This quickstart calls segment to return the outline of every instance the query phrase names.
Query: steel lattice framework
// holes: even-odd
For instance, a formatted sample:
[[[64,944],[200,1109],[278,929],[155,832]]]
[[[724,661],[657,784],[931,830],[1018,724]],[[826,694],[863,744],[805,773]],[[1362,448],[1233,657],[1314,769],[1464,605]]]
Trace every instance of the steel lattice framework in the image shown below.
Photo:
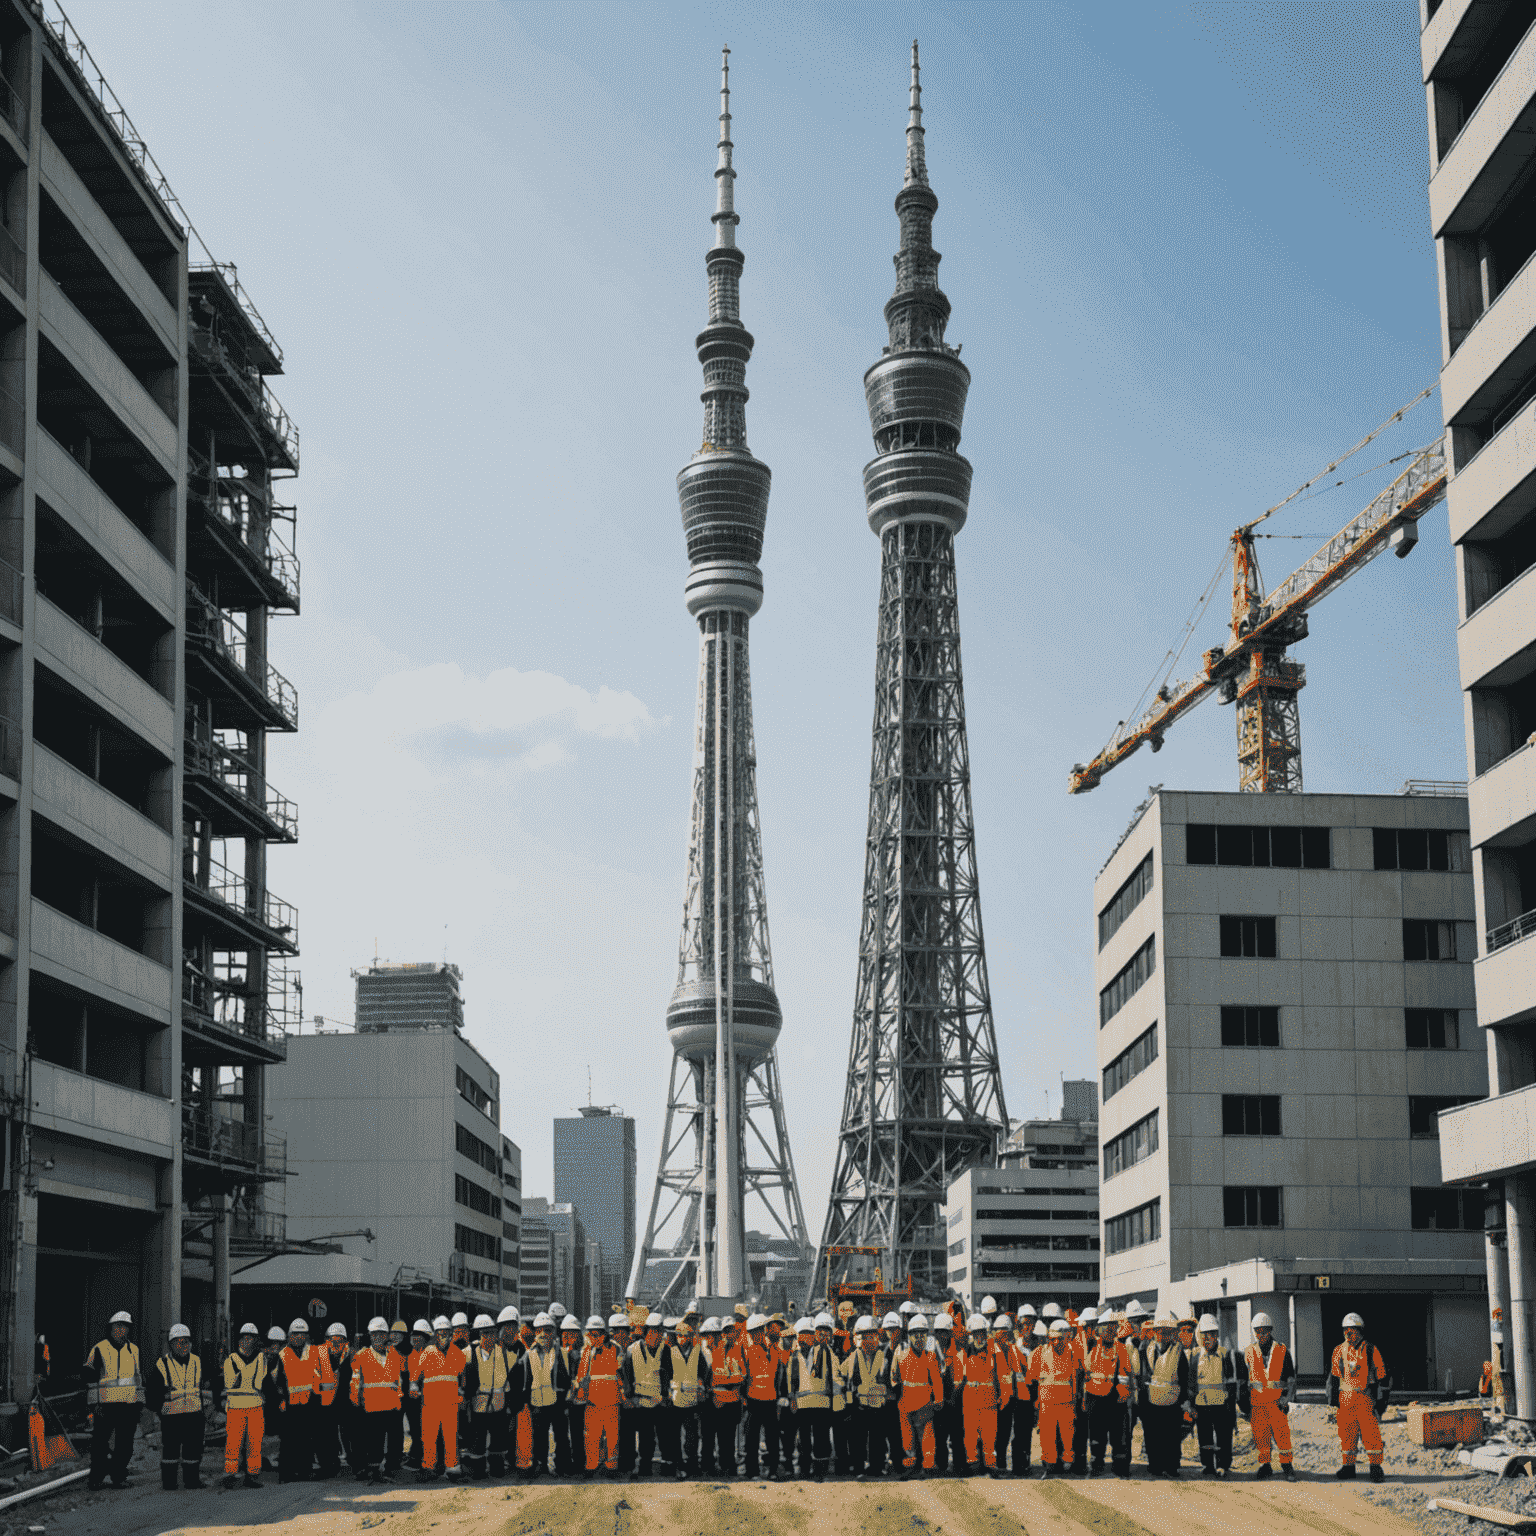
[[[954,539],[966,516],[972,467],[957,451],[970,374],[943,337],[951,306],[938,287],[930,224],[938,205],[925,170],[918,53],[914,42],[905,182],[895,202],[901,229],[896,292],[885,308],[891,344],[864,378],[877,456],[863,471],[868,515],[882,552],[870,799],[859,960],[847,1086],[823,1245],[877,1246],[888,1287],[910,1276],[920,1293],[942,1294],[946,1285],[946,1244],[941,1211],[947,1185],[961,1171],[991,1158],[1007,1121],[990,1003],[979,896],[961,665]]]
[[[667,1011],[668,1033],[674,1052],[656,1186],[629,1282],[629,1293],[662,1302],[673,1294],[739,1298],[751,1287],[745,1257],[745,1205],[752,1195],[781,1234],[805,1254],[810,1251],[785,1122],[776,1053],[781,1014],[774,988],[757,801],[748,654],[749,620],[762,604],[761,549],[772,475],[746,446],[745,370],[754,343],[739,318],[739,275],[745,259],[735,242],[727,57],[723,61],[715,244],[707,254],[711,319],[696,343],[705,378],[704,444],[677,479],[691,568],[684,595],[702,633],[691,825],[677,984]],[[648,1283],[647,1266],[658,1258],[676,1260],[659,1284]]]

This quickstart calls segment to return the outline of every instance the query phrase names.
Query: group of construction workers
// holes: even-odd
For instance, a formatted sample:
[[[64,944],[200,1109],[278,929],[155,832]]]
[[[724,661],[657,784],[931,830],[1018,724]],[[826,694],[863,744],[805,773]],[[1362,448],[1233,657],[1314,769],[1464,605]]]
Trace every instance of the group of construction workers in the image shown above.
[[[557,1303],[527,1320],[517,1310],[393,1323],[375,1316],[355,1347],[339,1322],[316,1342],[302,1317],[266,1336],[246,1322],[216,1379],[206,1384],[186,1326],[171,1328],[168,1351],[144,1371],[127,1313],[117,1313],[85,1363],[93,1418],[90,1487],[125,1486],[133,1435],[144,1407],[160,1414],[162,1486],[199,1488],[207,1413],[225,1410],[224,1486],[260,1487],[263,1436],[276,1434],[278,1481],[329,1479],[346,1467],[357,1479],[383,1483],[405,1468],[419,1478],[650,1476],[769,1479],[949,1475],[1029,1476],[1038,1433],[1040,1476],[1131,1476],[1131,1431],[1140,1422],[1147,1468],[1155,1478],[1179,1477],[1184,1439],[1194,1432],[1203,1476],[1229,1476],[1236,1415],[1249,1419],[1262,1477],[1296,1476],[1288,1418],[1296,1387],[1295,1363],[1264,1312],[1252,1316],[1253,1343],[1239,1353],[1221,1345],[1215,1317],[1152,1317],[1134,1300],[1123,1312],[1022,1306],[1012,1315],[988,1297],[969,1315],[957,1300],[924,1312],[912,1301],[881,1317],[853,1317],[851,1303],[789,1322],[739,1306],[727,1317],[664,1316],[636,1304],[583,1322]],[[1358,1444],[1364,1443],[1373,1481],[1383,1480],[1380,1417],[1392,1385],[1382,1356],[1351,1312],[1327,1378],[1342,1445],[1338,1477],[1354,1477]]]

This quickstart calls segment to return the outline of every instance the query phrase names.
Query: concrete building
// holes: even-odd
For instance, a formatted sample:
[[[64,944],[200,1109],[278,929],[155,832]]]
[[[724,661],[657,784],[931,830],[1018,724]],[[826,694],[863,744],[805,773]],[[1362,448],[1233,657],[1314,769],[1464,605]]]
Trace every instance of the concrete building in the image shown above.
[[[950,1184],[945,1203],[949,1288],[974,1306],[990,1294],[1000,1306],[1014,1311],[1027,1301],[1038,1309],[1050,1301],[1079,1310],[1098,1301],[1100,1293],[1100,1234],[1097,1103],[1094,1083],[1085,1080],[1064,1083],[1061,1118],[1014,1121],[995,1168],[970,1169]]]
[[[1214,1311],[1228,1342],[1246,1341],[1253,1310],[1269,1311],[1305,1379],[1320,1380],[1343,1313],[1358,1309],[1375,1335],[1395,1341],[1393,1375],[1406,1391],[1473,1381],[1487,1350],[1480,1200],[1442,1187],[1437,1114],[1486,1092],[1485,1056],[1473,1024],[1473,901],[1466,798],[1454,795],[1355,796],[1156,792],[1101,871],[1095,889],[1102,1162],[1103,1294],[1110,1302]]]
[[[522,1179],[521,1152],[517,1145],[504,1136],[501,1140],[502,1174],[502,1302],[521,1306],[520,1255],[522,1204]]]
[[[1536,811],[1536,576],[1536,269],[1536,29],[1529,6],[1478,0],[1422,3],[1421,52],[1428,107],[1431,221],[1438,257],[1449,524],[1456,551],[1460,610],[1458,644],[1468,743],[1470,826],[1477,915],[1476,1018],[1488,1055],[1490,1099],[1443,1116],[1440,1133],[1444,1174],[1474,1203],[1485,1180],[1490,1309],[1504,1395],[1521,1418],[1536,1418],[1536,1142],[1529,1107],[1536,1098]]]
[[[621,1300],[634,1258],[637,1161],[634,1120],[615,1107],[587,1106],[580,1109],[576,1118],[557,1118],[554,1122],[554,1200],[575,1204],[588,1235],[602,1246],[601,1270],[595,1293],[608,1303]]]
[[[464,1002],[459,989],[463,974],[458,966],[445,963],[396,963],[375,961],[370,967],[352,973],[355,983],[355,1025],[358,1033],[387,1032],[392,1028],[420,1029],[431,1028],[462,1030],[464,1026]]]
[[[530,1316],[547,1309],[552,1302],[559,1301],[571,1311],[587,1316],[591,1310],[590,1271],[587,1252],[588,1241],[578,1210],[569,1202],[552,1202],[541,1197],[527,1197],[523,1202],[521,1264],[522,1311]]]
[[[291,500],[278,487],[298,466],[297,433],[265,381],[282,370],[282,352],[230,266],[214,262],[82,40],[58,10],[4,0],[0,8],[0,796],[0,1048],[8,1173],[0,1216],[0,1360],[5,1402],[28,1399],[36,1335],[46,1334],[58,1377],[68,1376],[113,1309],[129,1307],[149,1353],[179,1317],[210,1342],[226,1322],[231,1252],[258,1257],[281,1238],[282,1147],[263,1126],[263,1070],[281,1057],[297,917],[267,886],[267,844],[293,840],[297,815],[266,779],[266,736],[296,727],[296,694],[269,659],[268,615],[299,607]]]

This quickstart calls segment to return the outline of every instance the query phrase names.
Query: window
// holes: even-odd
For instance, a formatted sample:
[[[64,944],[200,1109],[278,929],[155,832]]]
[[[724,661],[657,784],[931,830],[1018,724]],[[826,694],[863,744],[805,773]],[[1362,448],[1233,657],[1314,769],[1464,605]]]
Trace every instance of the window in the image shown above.
[[[1402,919],[1404,961],[1454,961],[1457,957],[1455,921],[1436,920]]]
[[[1229,1228],[1256,1227],[1277,1228],[1283,1226],[1281,1189],[1277,1186],[1226,1186],[1223,1190],[1224,1226]]]
[[[456,1086],[460,1096],[489,1118],[495,1120],[495,1105],[490,1096],[461,1066],[456,1071]]]
[[[1142,1206],[1107,1220],[1105,1224],[1105,1252],[1111,1255],[1158,1240],[1160,1236],[1160,1199],[1156,1199]]]
[[[1158,1150],[1158,1111],[1154,1111],[1105,1144],[1103,1151],[1103,1174],[1106,1179],[1139,1163]]]
[[[456,1223],[455,1228],[455,1247],[456,1251],[480,1258],[500,1261],[501,1255],[500,1241],[494,1237]]]
[[[1281,1103],[1279,1095],[1222,1095],[1222,1134],[1226,1136],[1281,1136]]]
[[[1273,958],[1276,954],[1276,918],[1269,917],[1221,916],[1219,920],[1220,928],[1220,952],[1223,957],[1256,957]]]
[[[1453,867],[1450,835],[1447,831],[1398,828],[1374,828],[1373,833],[1375,870],[1424,870],[1447,871]]]
[[[948,1246],[948,1254],[951,1256],[957,1256],[964,1253],[966,1248],[966,1240],[962,1238]]]
[[[1410,1096],[1409,1101],[1410,1136],[1422,1139],[1438,1139],[1438,1128],[1437,1117],[1440,1112],[1474,1100],[1466,1096]]]
[[[1221,1011],[1221,1046],[1275,1048],[1279,1047],[1279,1008],[1271,1006],[1222,1006]]]
[[[1102,948],[1151,889],[1153,877],[1153,855],[1150,851],[1143,861],[1120,888],[1098,918],[1098,946]]]
[[[479,1185],[460,1175],[455,1175],[455,1198],[457,1203],[486,1215],[501,1218],[501,1201]]]
[[[1186,827],[1186,861],[1191,864],[1249,867],[1305,868],[1331,868],[1331,834],[1329,828],[1309,828],[1189,823]]]
[[[1128,963],[1100,993],[1100,1027],[1102,1028],[1140,988],[1156,969],[1156,942],[1154,934],[1137,952]]]
[[[1103,1100],[1107,1101],[1141,1072],[1158,1059],[1158,1029],[1155,1023],[1103,1069]]]
[[[1457,1010],[1423,1009],[1406,1009],[1405,1014],[1406,1049],[1442,1049],[1455,1050],[1459,1048],[1459,1019]]]
[[[493,1148],[476,1137],[463,1126],[456,1122],[456,1150],[461,1154],[493,1174],[499,1174],[501,1165]]]
[[[963,1220],[965,1213],[965,1209],[963,1206],[958,1208],[948,1217],[947,1226],[951,1229],[957,1225]]]
[[[1483,1215],[1484,1193],[1482,1189],[1462,1189],[1438,1187],[1412,1188],[1410,1195],[1412,1227],[1417,1230],[1471,1231],[1482,1230],[1484,1223]]]

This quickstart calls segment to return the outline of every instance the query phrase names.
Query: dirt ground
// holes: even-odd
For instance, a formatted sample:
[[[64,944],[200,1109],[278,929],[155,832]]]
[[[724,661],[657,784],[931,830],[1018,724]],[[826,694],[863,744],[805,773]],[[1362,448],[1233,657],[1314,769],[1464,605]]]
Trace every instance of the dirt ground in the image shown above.
[[[221,1489],[213,1450],[204,1459],[214,1485],[201,1492],[164,1493],[157,1484],[158,1448],[146,1443],[136,1456],[129,1490],[85,1493],[82,1485],[0,1514],[0,1536],[98,1536],[206,1536],[271,1526],[288,1536],[317,1536],[374,1530],[382,1536],[707,1536],[1016,1536],[1021,1529],[1029,1536],[1226,1536],[1255,1530],[1270,1536],[1440,1536],[1469,1527],[1460,1517],[1429,1515],[1423,1506],[1436,1494],[1524,1509],[1526,1478],[1496,1488],[1491,1478],[1459,1466],[1453,1451],[1409,1447],[1401,1409],[1385,1423],[1388,1482],[1372,1486],[1362,1474],[1354,1483],[1335,1482],[1339,1443],[1323,1408],[1302,1404],[1292,1413],[1299,1482],[1253,1481],[1256,1464],[1246,1426],[1239,1422],[1233,1478],[1223,1483],[1203,1478],[1187,1464],[1180,1483],[1152,1482],[1139,1462],[1133,1480],[930,1479],[911,1482],[689,1482],[420,1485],[407,1477],[387,1487],[364,1488],[344,1478],[327,1483],[278,1486],[272,1473],[261,1491]]]

